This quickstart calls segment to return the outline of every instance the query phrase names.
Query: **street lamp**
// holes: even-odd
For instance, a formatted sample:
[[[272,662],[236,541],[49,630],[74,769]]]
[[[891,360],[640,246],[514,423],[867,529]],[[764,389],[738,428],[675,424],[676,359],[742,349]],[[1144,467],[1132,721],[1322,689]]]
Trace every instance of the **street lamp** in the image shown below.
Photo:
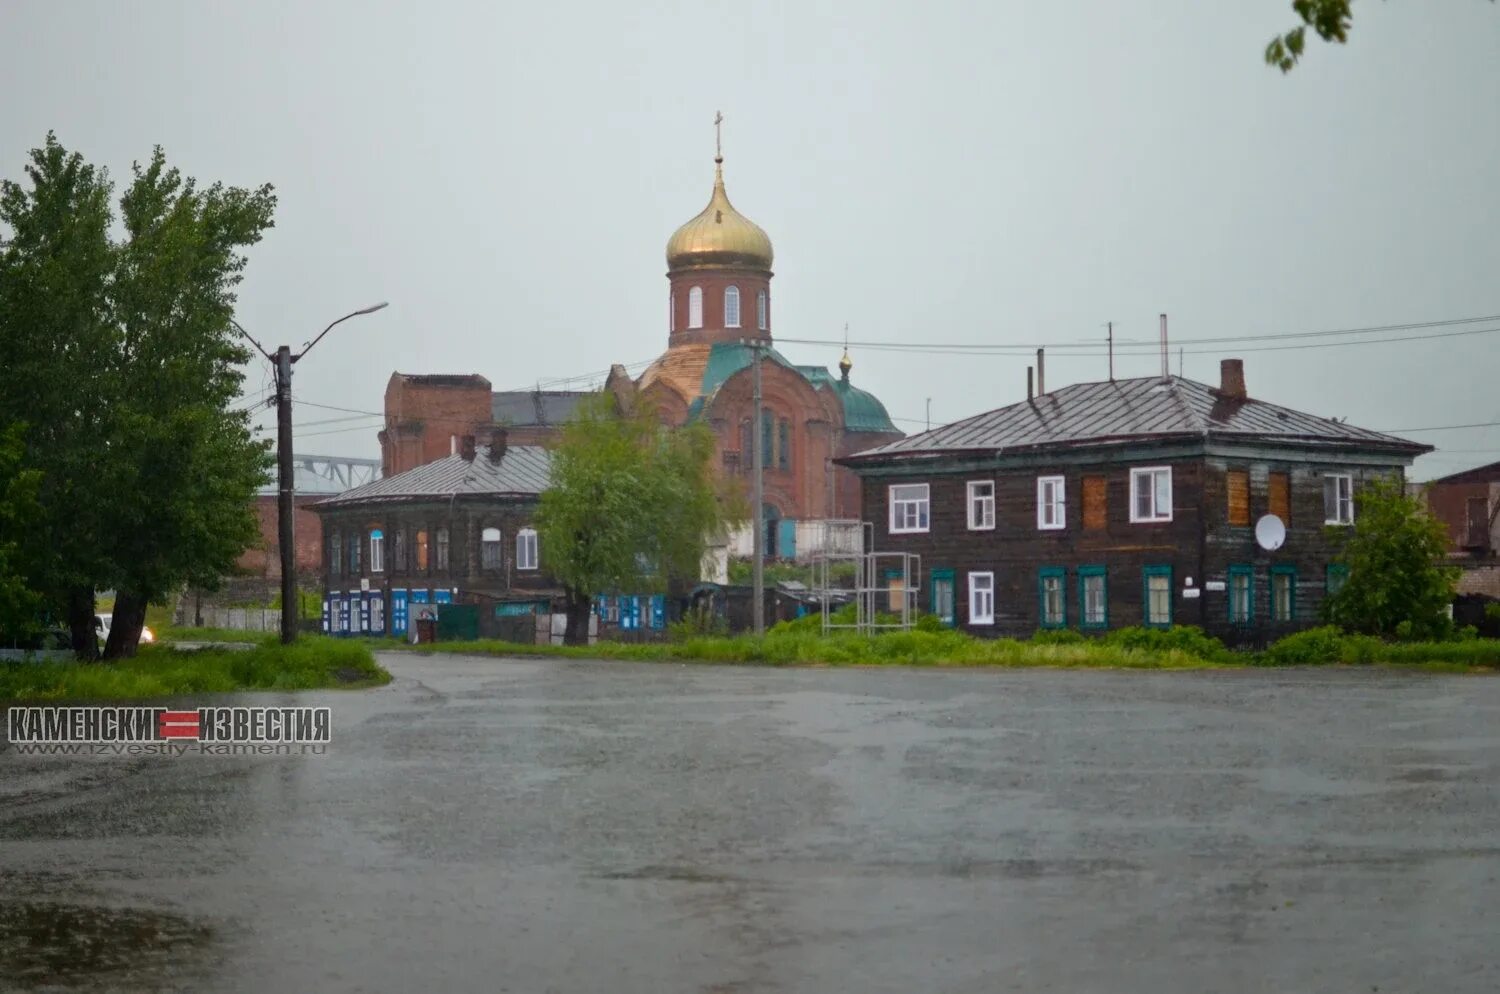
[[[296,580],[294,521],[294,497],[291,382],[293,364],[301,359],[335,326],[354,317],[371,314],[389,305],[384,301],[344,315],[332,322],[295,355],[287,345],[280,346],[273,357],[231,317],[231,323],[273,364],[276,371],[276,393],[278,416],[278,539],[280,547],[281,577],[281,640],[283,644],[292,644],[296,638],[299,602]]]

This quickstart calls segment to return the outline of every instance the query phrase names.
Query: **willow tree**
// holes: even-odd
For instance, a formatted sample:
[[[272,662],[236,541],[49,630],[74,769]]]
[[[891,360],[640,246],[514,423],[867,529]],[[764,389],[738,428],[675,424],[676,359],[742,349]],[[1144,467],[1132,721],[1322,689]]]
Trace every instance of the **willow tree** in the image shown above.
[[[552,455],[551,486],[542,495],[538,521],[543,567],[562,585],[566,598],[566,644],[587,644],[589,616],[594,598],[603,592],[663,592],[674,582],[698,578],[708,538],[744,518],[743,500],[719,478],[714,466],[715,439],[707,425],[699,422],[678,428],[664,428],[646,410],[620,411],[612,394],[603,393],[583,403]]]

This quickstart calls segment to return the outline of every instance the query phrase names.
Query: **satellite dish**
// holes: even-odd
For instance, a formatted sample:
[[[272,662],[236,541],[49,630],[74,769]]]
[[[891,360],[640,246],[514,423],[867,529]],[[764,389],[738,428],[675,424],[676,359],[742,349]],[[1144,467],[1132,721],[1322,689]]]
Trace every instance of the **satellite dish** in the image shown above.
[[[1255,537],[1258,545],[1263,549],[1269,551],[1274,551],[1282,546],[1286,537],[1286,526],[1277,515],[1268,514],[1259,519],[1255,526]]]

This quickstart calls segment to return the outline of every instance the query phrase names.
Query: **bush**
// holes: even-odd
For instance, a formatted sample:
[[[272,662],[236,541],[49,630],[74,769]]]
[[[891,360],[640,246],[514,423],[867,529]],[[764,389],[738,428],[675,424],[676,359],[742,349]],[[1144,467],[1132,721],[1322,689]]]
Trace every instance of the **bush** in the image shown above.
[[[681,620],[667,625],[670,641],[683,641],[690,638],[707,635],[728,635],[727,620],[715,614],[705,606],[686,611]]]
[[[1034,633],[1030,640],[1032,644],[1043,645],[1063,645],[1080,644],[1087,641],[1086,637],[1077,631],[1069,629],[1041,629]]]
[[[941,633],[949,629],[937,616],[930,614],[922,614],[917,619],[914,626],[916,631],[931,633]]]
[[[1161,653],[1176,651],[1210,662],[1221,662],[1233,659],[1233,655],[1222,642],[1206,634],[1201,628],[1183,625],[1165,629],[1136,626],[1113,630],[1101,638],[1102,643],[1130,650]]]
[[[1273,643],[1262,655],[1260,661],[1269,665],[1293,665],[1337,663],[1343,659],[1346,637],[1338,626],[1323,626],[1287,636]]]

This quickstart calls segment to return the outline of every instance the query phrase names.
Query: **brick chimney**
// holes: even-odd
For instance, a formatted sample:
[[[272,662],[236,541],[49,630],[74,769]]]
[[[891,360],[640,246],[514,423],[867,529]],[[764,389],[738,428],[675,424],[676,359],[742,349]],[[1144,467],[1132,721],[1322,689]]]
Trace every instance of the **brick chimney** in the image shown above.
[[[1248,398],[1242,359],[1237,358],[1221,359],[1221,382],[1218,392],[1222,398],[1243,400]]]
[[[471,462],[475,459],[476,453],[476,443],[475,436],[471,434],[466,434],[461,437],[460,444],[460,453],[463,459],[467,462]]]
[[[493,430],[489,447],[488,458],[491,464],[497,465],[503,460],[508,448],[508,433],[506,428],[498,427]]]

